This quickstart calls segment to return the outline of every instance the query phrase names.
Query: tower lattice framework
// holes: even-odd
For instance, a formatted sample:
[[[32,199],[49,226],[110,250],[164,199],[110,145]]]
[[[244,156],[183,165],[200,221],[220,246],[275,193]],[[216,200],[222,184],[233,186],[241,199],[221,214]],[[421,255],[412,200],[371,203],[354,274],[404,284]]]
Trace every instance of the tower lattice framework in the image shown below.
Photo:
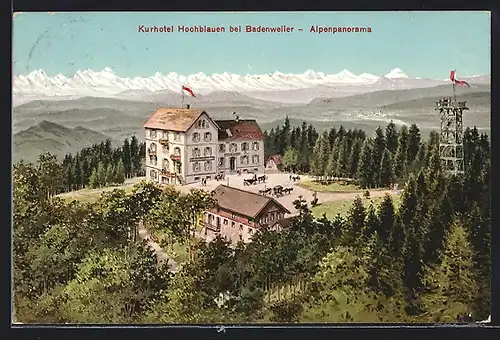
[[[469,110],[466,105],[466,101],[458,102],[450,97],[445,97],[436,102],[437,107],[436,108],[440,114],[440,136],[439,145],[440,157],[447,172],[454,175],[463,174],[464,172],[463,130],[463,123],[462,119],[464,110]]]

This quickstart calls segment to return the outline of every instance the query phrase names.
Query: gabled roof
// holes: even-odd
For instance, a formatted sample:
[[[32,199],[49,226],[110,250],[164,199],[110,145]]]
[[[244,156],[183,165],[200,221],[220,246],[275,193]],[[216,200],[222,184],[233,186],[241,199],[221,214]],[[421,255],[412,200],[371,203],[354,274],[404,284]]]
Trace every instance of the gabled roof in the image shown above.
[[[269,157],[267,161],[269,161],[271,158],[277,165],[281,164],[282,160],[281,157],[282,159],[281,155],[275,154],[277,155],[273,155]]]
[[[274,223],[273,225],[274,227],[277,223],[278,224],[283,228],[288,228],[297,217],[298,216],[291,216],[279,220]]]
[[[145,128],[166,130],[182,132],[186,132],[196,121],[205,111],[198,109],[185,109],[169,108],[161,107],[156,110],[147,121],[144,125]]]
[[[271,197],[266,196],[236,188],[231,187],[224,185],[219,185],[213,192],[213,197],[217,202],[219,208],[226,210],[252,218],[256,218],[270,203],[273,203],[286,213],[290,213],[286,208],[277,201]]]
[[[218,133],[219,141],[246,140],[263,140],[264,136],[260,127],[257,122],[253,119],[249,120],[216,120],[215,122],[220,128]]]

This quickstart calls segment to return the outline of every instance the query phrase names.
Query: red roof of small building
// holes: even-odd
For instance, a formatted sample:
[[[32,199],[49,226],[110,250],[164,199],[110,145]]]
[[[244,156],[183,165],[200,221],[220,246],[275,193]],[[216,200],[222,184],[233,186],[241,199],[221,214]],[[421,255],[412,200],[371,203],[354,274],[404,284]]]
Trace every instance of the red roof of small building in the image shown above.
[[[282,162],[281,157],[282,159],[281,155],[273,155],[268,158],[268,162],[271,158],[275,163],[276,165],[280,165]]]
[[[220,127],[218,134],[219,141],[246,140],[264,140],[264,135],[261,129],[256,120],[232,120],[215,120],[215,123]]]

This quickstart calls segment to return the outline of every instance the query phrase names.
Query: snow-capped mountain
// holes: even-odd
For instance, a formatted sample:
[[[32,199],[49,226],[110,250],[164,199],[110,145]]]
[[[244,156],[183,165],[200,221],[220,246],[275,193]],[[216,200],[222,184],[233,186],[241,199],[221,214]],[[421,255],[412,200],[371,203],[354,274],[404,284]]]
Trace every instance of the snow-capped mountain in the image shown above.
[[[75,97],[91,96],[96,97],[112,97],[116,98],[133,97],[137,100],[148,100],[153,92],[163,91],[181,93],[181,85],[189,85],[197,95],[204,95],[218,91],[248,93],[246,94],[284,91],[318,91],[321,87],[334,96],[334,92],[344,95],[382,90],[415,88],[435,86],[446,82],[441,80],[410,78],[399,68],[395,68],[385,75],[379,76],[367,73],[356,75],[347,70],[343,70],[336,74],[326,74],[309,70],[301,74],[285,74],[277,71],[273,73],[256,75],[239,75],[226,72],[209,76],[201,72],[187,76],[171,72],[165,75],[159,72],[150,77],[121,77],[115,74],[112,69],[108,67],[99,72],[90,70],[78,71],[70,78],[60,74],[50,78],[43,70],[34,71],[26,75],[13,76],[13,94],[15,103],[24,102],[35,99],[57,99],[70,96]],[[482,80],[490,76],[481,76]]]

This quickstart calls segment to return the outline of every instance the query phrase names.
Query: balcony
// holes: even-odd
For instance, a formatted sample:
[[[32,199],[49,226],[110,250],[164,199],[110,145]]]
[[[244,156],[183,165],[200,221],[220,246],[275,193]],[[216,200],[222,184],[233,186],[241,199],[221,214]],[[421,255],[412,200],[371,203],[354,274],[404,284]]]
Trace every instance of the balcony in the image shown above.
[[[175,161],[180,162],[181,156],[176,154],[171,154],[170,157],[171,160]]]
[[[170,145],[169,144],[169,140],[164,138],[160,138],[159,141],[160,144],[166,146]]]
[[[202,226],[206,228],[216,232],[220,232],[221,228],[220,224],[219,226],[216,226],[216,225],[206,222],[202,222]]]
[[[162,169],[161,173],[160,174],[161,177],[171,178],[175,178],[176,176],[176,174],[172,172],[167,171],[166,169]]]

